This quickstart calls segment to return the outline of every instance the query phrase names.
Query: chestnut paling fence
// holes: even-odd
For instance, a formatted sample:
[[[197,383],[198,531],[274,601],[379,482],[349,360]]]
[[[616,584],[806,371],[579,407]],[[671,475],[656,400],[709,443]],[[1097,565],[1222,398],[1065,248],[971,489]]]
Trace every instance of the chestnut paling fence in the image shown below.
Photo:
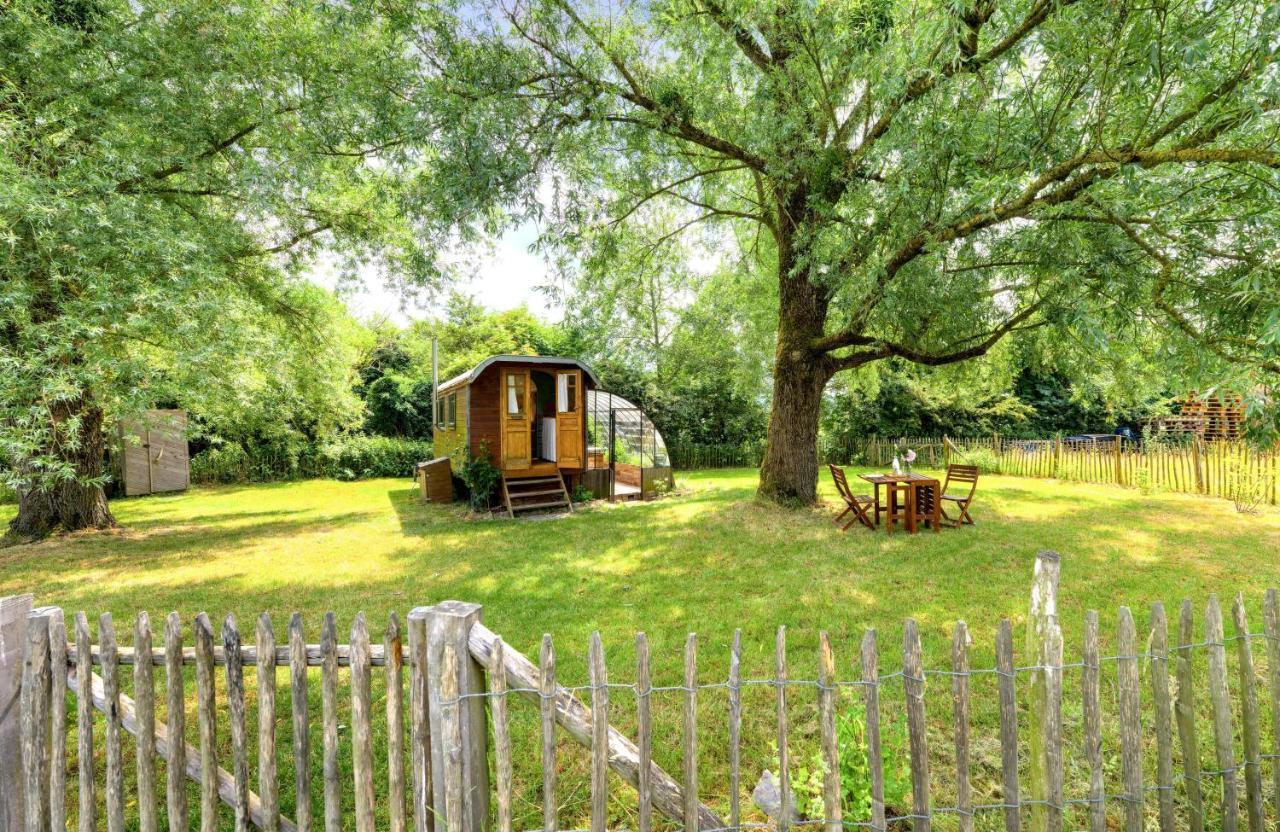
[[[998,436],[967,438],[915,436],[893,438],[872,436],[860,441],[825,444],[818,450],[821,462],[886,468],[903,447],[916,451],[918,467],[939,468],[953,462],[977,464],[987,473],[1110,484],[1232,499],[1243,503],[1276,505],[1280,494],[1280,449],[1259,449],[1240,441],[1207,441],[1190,438],[1179,442],[1138,442],[1120,437],[1100,442],[1062,439],[1014,439]],[[673,443],[668,448],[674,466],[677,470],[758,466],[763,456],[763,445],[698,445]]]
[[[1085,613],[1080,645],[1066,658],[1057,593],[1060,558],[1049,551],[1036,557],[1024,652],[1015,658],[1013,623],[998,623],[994,667],[972,667],[969,628],[956,624],[948,666],[926,667],[918,624],[907,619],[897,670],[885,671],[875,631],[864,634],[852,678],[838,672],[830,639],[822,632],[815,661],[789,656],[783,627],[772,646],[773,673],[764,678],[743,677],[741,637],[732,639],[727,678],[708,680],[699,673],[699,640],[687,637],[680,684],[654,685],[648,641],[637,634],[634,683],[611,680],[600,634],[589,639],[587,680],[570,688],[558,681],[553,640],[545,635],[537,662],[512,649],[482,623],[480,607],[451,601],[409,612],[406,639],[393,615],[381,644],[372,644],[363,616],[355,616],[348,644],[338,644],[335,616],[323,618],[320,644],[305,644],[302,618],[295,616],[279,644],[266,615],[257,620],[252,644],[245,644],[233,618],[223,622],[219,636],[203,613],[187,632],[174,614],[155,639],[145,613],[136,617],[130,647],[119,645],[110,615],[101,616],[95,644],[85,615],[77,614],[69,642],[62,610],[30,607],[30,596],[0,600],[0,797],[5,831],[190,829],[342,830],[512,830],[515,822],[513,763],[537,759],[544,831],[582,823],[604,831],[619,800],[634,805],[635,829],[679,828],[709,832],[754,828],[981,829],[1262,829],[1280,816],[1280,603],[1273,589],[1263,599],[1263,629],[1254,632],[1240,596],[1229,610],[1230,633],[1217,599],[1210,595],[1199,627],[1192,602],[1183,602],[1172,637],[1163,606],[1155,603],[1142,633],[1128,607],[1117,612],[1113,651],[1103,651],[1098,613]],[[868,808],[864,813],[845,805],[836,712],[842,694],[860,699]],[[743,760],[744,691],[768,691],[775,759]],[[886,721],[905,720],[910,787],[904,805],[886,805]],[[792,811],[799,737],[818,738],[820,810]],[[663,693],[682,700],[667,734],[679,737],[679,771],[672,775],[654,762],[655,697]],[[589,808],[563,818],[560,776],[572,747],[589,758]],[[770,818],[744,800],[757,762],[776,768],[776,807]],[[699,756],[727,755],[727,798],[710,805],[699,797],[719,790],[700,780]],[[539,736],[522,745],[510,730],[514,708],[534,710]],[[797,700],[812,699],[816,731],[792,724]],[[287,746],[278,745],[277,694],[289,697]],[[998,713],[989,743],[973,718],[976,705]],[[712,725],[697,702],[722,693],[727,707]],[[194,666],[195,721],[187,723],[188,666]],[[256,720],[247,705],[246,674],[256,674]],[[311,705],[312,668],[319,668],[320,714]],[[616,726],[623,701],[632,702],[628,733]],[[370,692],[375,676],[386,685],[377,713]],[[281,783],[278,764],[288,757],[294,777]],[[321,741],[313,748],[311,724],[319,719]],[[125,675],[132,675],[132,698],[121,692]],[[198,784],[198,798],[188,805],[188,783]],[[979,701],[974,691],[991,691],[993,702]]]

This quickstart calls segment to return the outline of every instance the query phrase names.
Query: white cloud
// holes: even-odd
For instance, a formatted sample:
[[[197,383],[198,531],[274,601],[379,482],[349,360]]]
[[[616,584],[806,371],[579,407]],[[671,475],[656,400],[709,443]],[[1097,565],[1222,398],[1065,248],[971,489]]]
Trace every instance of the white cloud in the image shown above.
[[[495,242],[490,250],[472,254],[468,259],[470,276],[458,285],[459,290],[473,295],[486,307],[502,310],[527,305],[532,312],[545,320],[558,321],[563,315],[563,309],[536,288],[549,282],[550,268],[542,256],[529,250],[537,236],[537,228],[531,223],[524,223]]]
[[[473,296],[487,308],[506,311],[525,304],[536,315],[545,320],[558,321],[563,315],[563,309],[536,288],[548,281],[549,267],[542,257],[529,249],[537,237],[537,228],[531,223],[526,223],[508,232],[487,248],[450,254],[450,259],[461,268],[462,279],[452,288]],[[439,314],[443,305],[442,300],[432,304],[406,303],[399,293],[390,288],[377,266],[367,266],[360,269],[355,282],[341,282],[332,261],[322,257],[306,276],[313,282],[330,289],[336,289],[353,314],[362,319],[384,317],[402,325],[410,321]]]

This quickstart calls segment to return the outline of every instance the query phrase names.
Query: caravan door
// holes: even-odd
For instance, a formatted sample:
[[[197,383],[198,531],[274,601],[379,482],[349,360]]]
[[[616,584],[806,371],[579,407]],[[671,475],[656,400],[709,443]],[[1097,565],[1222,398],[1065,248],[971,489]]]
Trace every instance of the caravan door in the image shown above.
[[[556,441],[557,465],[561,468],[584,468],[583,411],[583,402],[582,375],[580,370],[559,371],[556,376]]]
[[[527,469],[532,463],[532,446],[530,378],[528,370],[504,369],[502,375],[500,411],[501,433],[501,457],[503,469]]]

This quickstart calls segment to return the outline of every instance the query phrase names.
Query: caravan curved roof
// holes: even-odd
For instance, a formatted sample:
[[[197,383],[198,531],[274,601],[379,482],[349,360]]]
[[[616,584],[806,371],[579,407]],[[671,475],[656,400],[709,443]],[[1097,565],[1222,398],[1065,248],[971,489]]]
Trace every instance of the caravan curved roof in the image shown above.
[[[440,391],[464,384],[471,384],[490,366],[496,363],[516,363],[528,365],[560,367],[575,367],[581,369],[595,386],[599,385],[598,377],[586,363],[574,358],[553,356],[537,356],[502,354],[487,358],[468,371],[442,382],[439,386]]]

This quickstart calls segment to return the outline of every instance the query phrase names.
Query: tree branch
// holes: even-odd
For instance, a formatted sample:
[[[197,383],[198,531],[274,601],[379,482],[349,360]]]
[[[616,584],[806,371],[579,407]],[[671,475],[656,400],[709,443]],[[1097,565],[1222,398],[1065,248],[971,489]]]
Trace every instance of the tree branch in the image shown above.
[[[660,187],[645,194],[622,214],[611,221],[609,225],[617,225],[624,221],[647,202],[664,194],[673,193],[675,188],[701,178],[721,173],[745,169],[745,165],[734,165],[702,170],[698,170],[691,174]]]
[[[1225,349],[1224,344],[1233,344],[1236,348],[1249,352],[1262,353],[1267,347],[1255,338],[1231,337],[1219,333],[1209,336],[1196,326],[1194,322],[1165,297],[1165,292],[1172,279],[1175,263],[1168,255],[1146,241],[1131,224],[1113,212],[1107,211],[1107,219],[1124,233],[1127,238],[1158,264],[1160,273],[1152,292],[1153,303],[1170,319],[1179,330],[1213,354],[1230,364],[1252,363],[1265,370],[1280,374],[1280,362],[1267,359],[1258,354],[1254,359],[1244,358]]]
[[[774,60],[756,40],[751,32],[729,16],[721,5],[715,0],[704,0],[704,6],[712,20],[734,39],[739,48],[750,61],[763,71],[770,72],[774,69]]]
[[[896,342],[859,336],[850,340],[849,346],[865,343],[870,349],[856,351],[844,356],[830,358],[828,366],[834,372],[858,367],[875,360],[892,357],[899,357],[916,364],[927,366],[940,366],[956,363],[985,355],[996,343],[1012,332],[1044,326],[1047,322],[1041,321],[1025,325],[1023,323],[1040,309],[1043,303],[1042,299],[1029,304],[1020,311],[992,330],[966,339],[960,343],[981,339],[975,344],[965,347],[958,346],[946,348],[939,352],[922,351]],[[845,333],[837,333],[832,339]]]
[[[866,154],[872,145],[887,132],[898,112],[906,105],[920,98],[938,85],[939,81],[949,78],[961,72],[974,73],[1003,56],[1023,41],[1045,21],[1051,13],[1074,4],[1077,0],[1037,0],[1025,18],[999,42],[985,52],[966,57],[962,48],[961,56],[947,63],[936,73],[923,73],[909,81],[905,91],[890,101],[885,110],[866,132],[851,154],[849,163],[853,168]],[[837,132],[837,141],[846,141],[854,123],[856,107]]]
[[[139,185],[148,181],[159,181],[188,170],[190,162],[176,162],[170,165],[140,176],[130,178],[117,183],[115,190],[119,193],[135,193]],[[196,156],[193,161],[205,159],[220,153],[236,144],[259,127],[262,122],[251,122],[228,137],[216,142],[207,149]]]
[[[728,140],[713,134],[683,117],[679,117],[661,105],[644,91],[637,78],[622,59],[611,50],[596,33],[576,12],[566,0],[556,0],[557,4],[566,15],[603,54],[627,84],[627,88],[620,88],[598,79],[584,75],[575,66],[579,79],[600,89],[609,89],[634,105],[655,115],[659,121],[659,125],[651,125],[637,119],[633,123],[663,132],[707,148],[761,171],[765,169],[766,164],[763,158]],[[537,44],[557,60],[564,61],[545,45]]]
[[[283,241],[273,246],[244,249],[234,256],[238,258],[264,256],[286,252],[303,242],[331,229],[333,225],[329,222],[322,222],[317,225],[294,234]]]

